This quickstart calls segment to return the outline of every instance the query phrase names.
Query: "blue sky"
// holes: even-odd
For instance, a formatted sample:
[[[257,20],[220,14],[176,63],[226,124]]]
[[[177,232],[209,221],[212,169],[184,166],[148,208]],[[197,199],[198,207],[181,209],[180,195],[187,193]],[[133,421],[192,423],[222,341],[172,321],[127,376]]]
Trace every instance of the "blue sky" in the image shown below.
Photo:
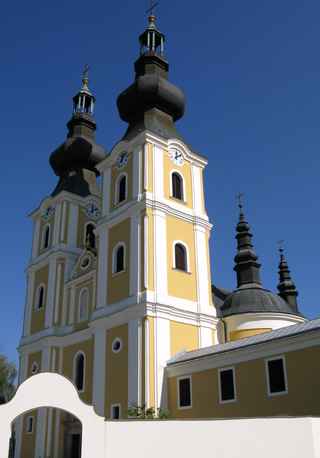
[[[319,281],[319,99],[320,3],[315,0],[228,0],[196,1],[161,0],[155,10],[156,26],[165,36],[164,57],[169,60],[169,81],[182,89],[186,95],[186,115],[175,124],[180,134],[192,147],[211,161],[204,172],[206,209],[212,224],[210,243],[212,283],[231,289],[236,289],[236,276],[233,270],[236,247],[235,232],[239,211],[235,197],[240,190],[243,194],[243,211],[252,231],[254,248],[259,255],[261,281],[265,288],[277,293],[279,256],[277,240],[283,238],[284,254],[299,292],[298,307],[307,318],[319,317],[318,285]],[[151,4],[142,0],[117,2],[72,0],[40,1],[11,0],[2,6],[0,34],[1,42],[1,176],[2,216],[1,235],[2,246],[0,343],[10,358],[18,360],[17,348],[21,336],[26,286],[25,271],[30,257],[33,226],[28,215],[38,207],[44,197],[51,194],[58,180],[48,162],[50,154],[67,138],[66,124],[72,115],[72,99],[82,86],[82,73],[87,63],[91,66],[88,86],[95,98],[96,141],[109,152],[125,133],[126,125],[118,116],[116,97],[134,81],[134,62],[139,56],[139,36],[148,26],[146,11]]]

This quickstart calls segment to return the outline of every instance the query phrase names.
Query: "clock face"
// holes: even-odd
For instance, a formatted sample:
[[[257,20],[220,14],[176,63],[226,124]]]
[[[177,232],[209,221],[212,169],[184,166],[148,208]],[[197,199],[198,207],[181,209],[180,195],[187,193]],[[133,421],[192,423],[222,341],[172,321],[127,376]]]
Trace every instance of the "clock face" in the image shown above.
[[[126,164],[128,160],[128,152],[125,150],[119,154],[119,155],[117,159],[116,168],[119,170],[123,168]]]
[[[98,218],[99,214],[99,210],[97,206],[95,204],[91,203],[90,203],[86,205],[85,211],[88,217],[94,219]]]
[[[44,214],[44,218],[43,216],[44,221],[48,221],[52,213],[52,206],[48,206],[45,211]]]
[[[175,148],[171,148],[169,154],[170,160],[176,165],[180,167],[184,164],[184,160],[182,154],[179,150]]]

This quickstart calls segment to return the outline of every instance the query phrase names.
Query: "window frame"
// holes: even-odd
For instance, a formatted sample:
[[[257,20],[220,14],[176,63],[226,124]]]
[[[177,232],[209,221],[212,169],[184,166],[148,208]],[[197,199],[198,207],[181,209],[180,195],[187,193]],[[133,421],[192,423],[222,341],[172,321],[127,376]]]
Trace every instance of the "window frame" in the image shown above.
[[[177,377],[177,394],[178,406],[178,410],[182,410],[191,409],[193,408],[192,386],[192,376],[190,375],[185,375],[183,376]],[[190,396],[190,404],[185,406],[181,406],[180,401],[181,401],[180,396],[180,380],[184,380],[187,379],[189,380]]]
[[[236,386],[235,373],[235,366],[228,366],[230,367],[225,367],[218,369],[218,375],[219,395],[219,400],[220,404],[224,404],[228,403],[237,402]],[[233,389],[234,397],[232,398],[223,400],[222,397],[222,390],[221,375],[219,375],[223,372],[229,371],[231,370],[232,372],[233,385]]]
[[[44,227],[43,227],[41,239],[41,250],[39,251],[42,251],[50,247],[51,226],[50,224],[51,223],[46,223]],[[46,234],[48,230],[48,244],[46,245],[45,246],[47,237]]]
[[[265,359],[265,367],[266,373],[267,389],[268,395],[269,397],[273,396],[284,395],[289,393],[288,388],[288,383],[286,370],[285,355],[277,355],[279,356],[270,357]],[[279,391],[271,392],[270,385],[270,379],[269,364],[267,364],[271,361],[275,361],[276,360],[282,360],[283,375],[283,379],[285,387],[285,390],[281,391]]]
[[[80,292],[79,294],[78,303],[78,323],[88,320],[89,304],[89,291],[87,287],[83,287]],[[87,310],[86,317],[81,319],[80,315],[81,309],[81,297],[83,293],[86,289],[87,293]]]
[[[79,393],[83,393],[85,390],[85,374],[86,360],[85,353],[81,350],[79,350],[76,354],[73,361],[73,381]],[[80,391],[78,388],[77,383],[77,364],[78,358],[81,354],[82,355],[84,359],[83,362],[83,387]]]
[[[170,169],[170,198],[174,199],[178,202],[187,203],[185,199],[186,199],[185,179],[183,175],[180,171],[176,169],[172,169],[171,171]],[[173,193],[173,179],[172,175],[175,174],[179,176],[181,180],[181,190],[182,198],[180,199],[174,196]]]
[[[117,275],[126,270],[126,246],[124,242],[120,242],[116,244],[113,250],[112,257],[112,275]],[[117,253],[120,246],[123,246],[124,251],[123,252],[123,269],[119,271],[117,271]]]
[[[121,403],[113,403],[115,404],[111,404],[111,416],[110,418],[114,420],[122,419],[121,418]],[[119,408],[119,417],[117,418],[114,417],[114,408]]]
[[[184,272],[190,274],[190,262],[189,251],[188,247],[183,241],[179,240],[175,240],[173,243],[172,247],[173,265],[173,269],[175,269],[180,272]],[[186,270],[177,269],[176,264],[175,247],[177,244],[182,246],[184,248],[185,252],[185,262]]]
[[[27,417],[26,428],[26,434],[33,434],[34,424],[34,416],[32,415]],[[30,431],[28,427],[29,425],[29,420],[31,420],[31,429]]]
[[[115,187],[115,197],[114,204],[115,206],[126,201],[128,198],[128,174],[125,172],[121,172],[118,176],[116,180]],[[120,182],[123,177],[125,177],[126,181],[125,190],[125,197],[124,199],[120,201]]]
[[[45,285],[44,283],[40,283],[42,284],[38,285],[36,292],[35,309],[36,310],[40,310],[44,308],[45,306]],[[43,306],[39,307],[40,293],[40,289],[43,288],[43,300],[42,305]]]

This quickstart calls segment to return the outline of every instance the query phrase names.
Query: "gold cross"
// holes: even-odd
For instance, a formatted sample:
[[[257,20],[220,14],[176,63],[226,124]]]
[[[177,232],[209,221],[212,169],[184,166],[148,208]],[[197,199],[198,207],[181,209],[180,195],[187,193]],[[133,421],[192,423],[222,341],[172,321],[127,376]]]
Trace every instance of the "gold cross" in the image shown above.
[[[85,74],[85,78],[84,76],[83,83],[86,84],[87,84],[89,80],[88,80],[87,76],[88,70],[92,67],[87,65],[89,64],[86,64],[86,68],[84,72],[82,74],[86,73]]]

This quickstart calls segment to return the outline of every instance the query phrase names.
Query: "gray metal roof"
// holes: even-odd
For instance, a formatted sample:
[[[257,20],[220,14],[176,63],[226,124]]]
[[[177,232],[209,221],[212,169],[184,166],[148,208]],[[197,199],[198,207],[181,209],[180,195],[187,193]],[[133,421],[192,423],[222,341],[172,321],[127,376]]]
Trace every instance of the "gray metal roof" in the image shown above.
[[[175,359],[171,358],[167,363],[168,366],[174,365],[188,361],[199,359],[219,354],[233,351],[269,342],[283,339],[302,334],[313,332],[320,329],[320,318],[295,325],[285,327],[253,336],[212,346],[197,350],[187,352]]]

